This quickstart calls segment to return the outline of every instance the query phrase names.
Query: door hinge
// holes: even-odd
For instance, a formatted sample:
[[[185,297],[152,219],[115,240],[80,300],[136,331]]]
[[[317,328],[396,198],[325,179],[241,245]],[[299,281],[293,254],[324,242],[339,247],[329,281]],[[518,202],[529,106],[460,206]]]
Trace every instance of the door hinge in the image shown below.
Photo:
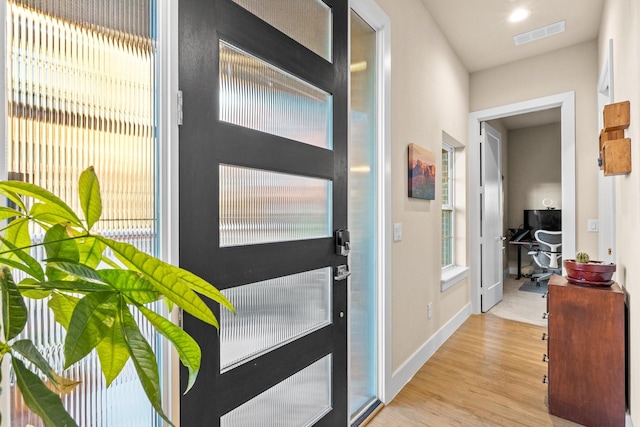
[[[180,126],[183,124],[183,93],[180,89],[177,92],[177,125]]]

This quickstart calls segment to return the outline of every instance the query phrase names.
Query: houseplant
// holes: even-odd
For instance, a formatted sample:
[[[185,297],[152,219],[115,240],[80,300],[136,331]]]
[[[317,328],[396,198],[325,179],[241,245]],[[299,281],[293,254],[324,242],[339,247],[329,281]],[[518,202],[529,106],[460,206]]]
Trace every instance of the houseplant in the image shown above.
[[[47,360],[30,339],[16,339],[25,327],[28,316],[24,298],[48,298],[48,307],[53,311],[55,319],[66,331],[64,346],[65,369],[96,350],[107,386],[111,384],[129,360],[133,362],[137,375],[152,406],[162,418],[171,424],[161,405],[160,383],[156,357],[132,316],[132,310],[137,310],[175,347],[182,363],[188,368],[189,376],[186,393],[196,381],[201,361],[200,348],[193,338],[176,325],[147,307],[151,303],[162,300],[171,308],[175,305],[212,326],[218,327],[217,319],[202,299],[206,297],[233,311],[231,303],[211,284],[186,270],[166,263],[137,249],[132,245],[104,237],[92,231],[92,227],[100,218],[102,210],[99,181],[92,166],[81,173],[78,190],[83,219],[58,197],[41,187],[28,183],[13,181],[0,181],[0,193],[16,207],[0,207],[0,221],[6,221],[0,229],[0,289],[2,293],[2,330],[0,334],[0,361],[10,356],[18,387],[28,407],[41,418],[47,426],[77,426],[64,408],[59,395],[51,390],[41,378],[45,376],[50,387],[61,393],[70,391],[77,383],[54,371]],[[28,225],[42,227],[45,236],[41,243],[32,243]],[[29,253],[34,246],[44,246],[46,258],[41,264]],[[15,284],[12,271],[20,270],[26,278]],[[27,197],[34,201],[30,206],[25,202]]]
[[[616,269],[615,263],[606,263],[602,261],[595,261],[590,259],[589,255],[585,252],[577,252],[575,259],[568,259],[563,262],[567,275],[568,281],[572,283],[577,284],[596,286],[610,286],[613,282],[611,279]]]

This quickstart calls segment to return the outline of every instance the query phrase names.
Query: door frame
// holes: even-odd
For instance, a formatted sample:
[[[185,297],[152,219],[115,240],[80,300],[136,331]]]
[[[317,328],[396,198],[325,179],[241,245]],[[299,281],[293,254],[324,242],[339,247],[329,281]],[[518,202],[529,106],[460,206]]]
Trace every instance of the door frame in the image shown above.
[[[612,177],[605,177],[603,172],[599,172],[598,177],[599,188],[598,197],[598,202],[599,234],[598,238],[599,252],[599,260],[614,263],[616,262],[616,204],[615,179]],[[597,89],[597,105],[598,111],[599,129],[603,129],[603,117],[601,113],[603,111],[604,105],[615,102],[614,92],[613,59],[613,40],[609,39],[598,82]],[[607,253],[610,248],[611,254]]]
[[[398,393],[399,387],[394,387],[391,380],[393,376],[392,363],[391,286],[391,254],[392,233],[391,222],[391,98],[391,20],[373,0],[350,0],[350,7],[376,31],[378,83],[377,163],[378,171],[376,186],[380,197],[377,209],[377,244],[378,270],[376,276],[378,286],[377,299],[378,384],[377,389],[379,399],[386,404]],[[161,28],[165,25],[167,51],[162,51],[161,65],[164,75],[162,88],[166,91],[164,99],[166,116],[162,120],[165,137],[161,146],[159,171],[161,207],[165,219],[162,223],[162,258],[175,265],[179,265],[178,203],[171,203],[179,197],[177,104],[178,78],[178,12],[179,2],[160,0],[164,7],[158,7],[163,15]],[[179,359],[168,352],[164,353],[170,359],[165,366],[163,389],[164,407],[170,408],[170,417],[177,426],[180,420]],[[178,324],[177,310],[173,310],[172,320]]]
[[[560,107],[561,111],[562,194],[563,252],[566,259],[575,256],[576,238],[576,223],[575,219],[576,209],[576,144],[575,91],[571,91],[473,112],[469,113],[469,219],[470,283],[471,307],[474,314],[481,314],[481,280],[480,245],[481,241],[480,228],[480,191],[479,180],[472,178],[480,176],[480,154],[479,150],[480,138],[480,122],[487,121],[537,111]]]
[[[179,137],[178,114],[178,92],[179,88],[178,73],[178,15],[179,1],[158,0],[158,38],[159,44],[157,69],[159,70],[159,87],[161,102],[159,121],[158,176],[159,217],[160,259],[174,265],[179,265],[179,203]],[[180,360],[168,345],[167,340],[163,340],[161,373],[163,406],[174,425],[180,426]],[[178,307],[174,307],[173,311],[167,315],[174,324],[180,324]]]
[[[392,231],[391,186],[391,25],[390,19],[374,0],[350,0],[350,8],[376,31],[377,108],[377,146],[376,150],[377,162],[376,189],[379,196],[376,213],[377,217],[376,262],[379,269],[376,273],[377,291],[377,361],[377,388],[378,398],[386,405],[397,393],[392,383],[392,337],[391,282],[392,272],[391,255]]]

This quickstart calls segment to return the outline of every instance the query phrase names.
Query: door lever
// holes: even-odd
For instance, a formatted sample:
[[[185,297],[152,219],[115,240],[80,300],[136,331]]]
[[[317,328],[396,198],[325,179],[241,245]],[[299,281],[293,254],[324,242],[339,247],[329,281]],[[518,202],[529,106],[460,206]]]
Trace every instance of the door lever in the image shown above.
[[[340,265],[335,268],[335,272],[334,279],[338,281],[344,280],[350,276],[351,274],[347,265]]]

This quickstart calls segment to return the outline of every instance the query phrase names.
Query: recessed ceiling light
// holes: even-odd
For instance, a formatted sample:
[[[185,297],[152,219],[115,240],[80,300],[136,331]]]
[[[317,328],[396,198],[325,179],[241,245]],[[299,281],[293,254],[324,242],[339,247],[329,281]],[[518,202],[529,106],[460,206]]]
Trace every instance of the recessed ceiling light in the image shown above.
[[[525,19],[530,15],[530,11],[526,9],[517,9],[509,16],[508,21],[513,23],[518,22],[519,22]]]

